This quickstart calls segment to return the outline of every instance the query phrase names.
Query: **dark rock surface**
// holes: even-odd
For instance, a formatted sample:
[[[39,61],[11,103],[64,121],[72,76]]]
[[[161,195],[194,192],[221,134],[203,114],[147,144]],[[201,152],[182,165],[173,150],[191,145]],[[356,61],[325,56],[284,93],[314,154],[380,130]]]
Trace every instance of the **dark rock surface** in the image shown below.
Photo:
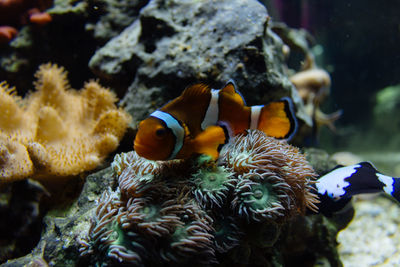
[[[6,262],[1,266],[48,266],[46,265],[34,265],[32,264],[46,263],[50,266],[75,266],[79,261],[79,246],[78,239],[82,236],[83,231],[87,231],[93,211],[96,207],[96,201],[99,195],[109,187],[115,186],[115,182],[111,174],[111,168],[107,168],[103,170],[88,176],[80,197],[66,209],[62,210],[59,209],[49,212],[43,220],[44,228],[40,241],[30,254],[20,258]]]

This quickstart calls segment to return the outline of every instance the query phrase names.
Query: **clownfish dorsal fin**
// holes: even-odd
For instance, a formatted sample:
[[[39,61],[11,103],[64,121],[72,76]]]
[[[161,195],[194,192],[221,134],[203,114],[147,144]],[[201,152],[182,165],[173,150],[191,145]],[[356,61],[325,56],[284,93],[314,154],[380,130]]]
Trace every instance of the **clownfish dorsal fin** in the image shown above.
[[[196,100],[198,100],[198,98],[207,94],[211,91],[210,87],[206,84],[200,83],[196,84],[195,84],[188,87],[182,92],[181,97],[185,99]]]
[[[235,101],[241,103],[241,105],[246,105],[246,103],[242,95],[237,89],[237,87],[234,81],[233,80],[229,80],[226,84],[221,90],[222,93],[226,93],[232,96]]]

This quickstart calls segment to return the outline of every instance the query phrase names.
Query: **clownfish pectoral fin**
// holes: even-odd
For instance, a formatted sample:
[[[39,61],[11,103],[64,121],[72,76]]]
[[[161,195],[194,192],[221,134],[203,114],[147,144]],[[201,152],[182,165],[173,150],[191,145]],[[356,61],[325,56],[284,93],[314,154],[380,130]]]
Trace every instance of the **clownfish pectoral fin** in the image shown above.
[[[246,103],[242,95],[238,90],[236,85],[234,81],[232,80],[233,79],[229,80],[221,90],[222,93],[226,93],[232,96],[236,102],[242,103],[240,104],[242,105],[246,105]]]
[[[295,115],[293,106],[292,101],[288,98],[283,98],[278,101],[272,102],[264,106],[252,106],[251,123],[251,128],[253,127],[262,131],[268,135],[276,138],[289,140],[293,137],[297,130],[297,120]]]
[[[219,126],[209,126],[203,131],[199,134],[196,137],[193,141],[194,149],[196,153],[209,155],[215,160],[219,154],[219,147],[223,145],[228,142],[228,137],[226,132],[223,127]]]

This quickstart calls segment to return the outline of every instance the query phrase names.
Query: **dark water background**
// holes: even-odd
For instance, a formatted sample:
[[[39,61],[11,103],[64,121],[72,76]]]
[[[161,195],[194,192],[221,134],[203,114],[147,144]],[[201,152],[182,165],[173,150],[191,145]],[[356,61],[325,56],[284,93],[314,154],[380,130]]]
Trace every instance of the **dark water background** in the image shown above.
[[[341,1],[321,0],[270,0],[264,1],[274,20],[280,20],[295,28],[305,28],[315,37],[316,43],[321,44],[324,48],[321,60],[319,65],[330,72],[332,80],[331,95],[321,108],[328,113],[341,108],[345,112],[336,125],[338,129],[336,135],[322,129],[319,142],[322,147],[331,151],[347,149],[365,151],[377,149],[398,151],[400,147],[399,136],[398,132],[393,132],[393,126],[397,129],[400,125],[389,125],[387,131],[382,124],[377,125],[373,123],[373,111],[376,93],[387,86],[400,84],[400,22],[399,18],[400,6],[400,1],[394,0],[376,1],[354,0]],[[393,110],[393,117],[400,116]],[[390,117],[387,123],[391,124]]]

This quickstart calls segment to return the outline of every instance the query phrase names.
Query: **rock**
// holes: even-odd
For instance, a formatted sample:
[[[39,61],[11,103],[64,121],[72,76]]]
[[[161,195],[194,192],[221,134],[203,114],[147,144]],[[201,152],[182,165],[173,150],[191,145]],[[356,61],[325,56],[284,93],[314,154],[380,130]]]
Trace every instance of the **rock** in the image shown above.
[[[53,210],[46,215],[43,221],[45,226],[40,241],[30,254],[23,257],[6,262],[1,266],[26,266],[49,266],[88,266],[79,262],[79,245],[78,241],[88,229],[90,224],[90,220],[93,210],[96,206],[96,200],[101,193],[109,187],[115,186],[115,182],[111,174],[111,168],[107,168],[87,177],[82,193],[78,199],[69,207],[65,210]],[[32,265],[39,262],[44,265]]]
[[[88,1],[92,6],[96,13],[100,15],[98,20],[94,23],[91,22],[87,23],[86,28],[88,30],[93,30],[94,37],[104,42],[119,34],[122,30],[128,26],[136,19],[141,8],[147,4],[148,0],[133,1],[129,0],[116,1],[112,0],[96,0],[94,1]]]
[[[19,257],[29,252],[32,247],[37,243],[40,238],[41,225],[41,221],[43,217],[43,212],[40,208],[39,204],[43,196],[48,196],[47,190],[37,182],[29,179],[6,185],[2,184],[0,188],[0,263],[10,258]]]
[[[332,159],[336,161],[338,165],[341,165],[346,166],[356,164],[363,161],[362,157],[359,157],[361,156],[355,154],[348,151],[338,151],[340,152],[335,152],[331,157]]]

